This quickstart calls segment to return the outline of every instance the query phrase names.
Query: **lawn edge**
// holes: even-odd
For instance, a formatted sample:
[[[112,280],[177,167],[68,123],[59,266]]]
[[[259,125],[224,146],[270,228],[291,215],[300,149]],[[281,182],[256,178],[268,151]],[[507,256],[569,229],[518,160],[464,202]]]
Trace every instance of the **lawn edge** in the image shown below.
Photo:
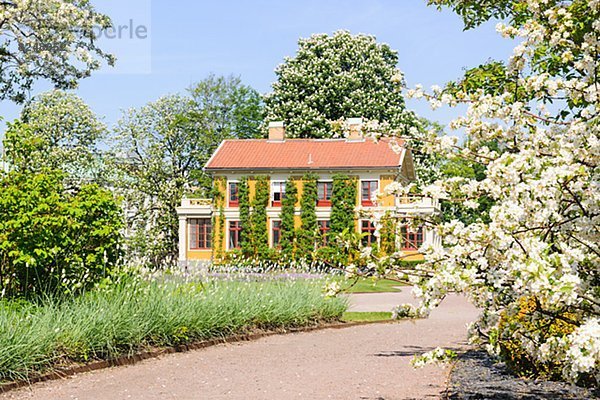
[[[39,375],[30,377],[29,379],[4,383],[0,383],[0,393],[4,393],[38,383],[63,379],[76,375],[114,367],[134,365],[145,360],[157,358],[164,355],[203,349],[221,344],[225,344],[252,341],[271,336],[310,332],[331,329],[341,329],[374,324],[387,324],[401,322],[400,320],[382,320],[378,321],[334,322],[302,327],[276,329],[228,336],[174,346],[162,347],[151,350],[139,352],[132,355],[127,355],[105,360],[100,360],[67,368],[57,368],[49,372]]]

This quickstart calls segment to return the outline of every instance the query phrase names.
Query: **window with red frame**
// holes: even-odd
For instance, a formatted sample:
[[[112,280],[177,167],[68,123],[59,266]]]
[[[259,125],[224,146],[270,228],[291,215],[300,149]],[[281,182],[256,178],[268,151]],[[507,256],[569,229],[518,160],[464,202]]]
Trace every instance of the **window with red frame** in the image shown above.
[[[401,239],[401,249],[404,250],[415,251],[419,249],[423,245],[424,237],[423,227],[419,227],[417,230],[411,229],[407,226],[402,226],[400,231]]]
[[[361,202],[363,206],[374,206],[373,198],[378,189],[378,181],[374,180],[370,181],[361,181]]]
[[[370,246],[377,243],[377,238],[375,235],[376,229],[373,223],[369,220],[363,220],[361,223],[361,233],[365,234],[363,238],[362,237],[362,242],[363,246],[369,247]]]
[[[208,218],[204,219],[189,219],[190,233],[190,249],[195,250],[202,250],[211,249],[212,245],[212,220]]]
[[[286,190],[285,182],[272,182],[271,184],[271,188],[272,206],[275,207],[281,207],[282,203],[282,201],[285,197],[285,188]]]
[[[329,232],[331,228],[330,227],[330,221],[328,220],[319,220],[318,223],[319,233],[322,246],[327,246],[329,243]]]
[[[317,206],[326,207],[331,206],[331,200],[333,189],[333,182],[318,182],[318,199]]]
[[[272,240],[273,248],[278,248],[280,247],[281,235],[281,221],[273,221],[272,224]]]
[[[229,183],[229,197],[228,204],[229,202],[229,207],[238,207],[239,205],[239,187],[237,182],[231,182],[233,183]]]
[[[237,249],[241,248],[241,233],[242,229],[240,221],[229,221],[229,249]]]

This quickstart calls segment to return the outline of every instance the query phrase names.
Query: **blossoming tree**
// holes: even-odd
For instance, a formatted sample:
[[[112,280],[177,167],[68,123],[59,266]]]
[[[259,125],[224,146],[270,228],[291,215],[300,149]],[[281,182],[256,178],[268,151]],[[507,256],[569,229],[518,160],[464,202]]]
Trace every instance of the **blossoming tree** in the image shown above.
[[[73,185],[91,181],[101,184],[103,172],[102,155],[99,146],[106,135],[107,129],[100,119],[81,98],[74,94],[58,90],[54,90],[40,94],[27,103],[21,112],[20,118],[9,124],[3,143],[7,151],[7,160],[14,169],[35,173],[47,168],[62,170]]]
[[[0,100],[9,99],[18,102],[23,102],[28,91],[37,79],[47,79],[60,89],[70,89],[76,87],[78,81],[100,67],[103,60],[112,65],[115,61],[113,56],[102,51],[96,44],[94,29],[101,29],[111,26],[110,18],[97,12],[89,0],[2,0],[0,4]]]
[[[265,97],[267,120],[285,120],[287,132],[293,137],[331,137],[331,122],[353,117],[361,117],[372,120],[385,121],[395,127],[412,122],[415,116],[406,110],[402,93],[403,74],[397,68],[398,54],[386,44],[378,43],[373,35],[353,35],[347,31],[337,31],[333,35],[316,34],[308,38],[299,40],[299,48],[295,56],[286,58],[284,63],[275,68],[278,79],[273,85],[273,92]]]
[[[476,78],[426,92],[420,87],[408,91],[411,97],[428,99],[432,106],[467,104],[467,114],[453,121],[448,128],[465,131],[468,139],[461,147],[454,136],[438,136],[434,131],[421,137],[428,151],[475,161],[485,169],[485,178],[480,180],[461,177],[442,179],[424,188],[423,194],[475,208],[483,196],[492,202],[488,218],[465,223],[455,220],[443,223],[423,220],[419,215],[407,216],[416,224],[436,224],[444,246],[423,248],[428,262],[410,269],[399,267],[402,253],[366,261],[381,274],[406,279],[416,285],[414,291],[422,300],[421,313],[434,307],[450,292],[463,292],[482,310],[480,318],[469,328],[473,341],[484,341],[491,352],[509,356],[519,353],[538,371],[551,370],[572,381],[597,383],[600,379],[600,132],[599,102],[600,0],[553,1],[535,0],[487,2],[455,0],[430,0],[432,4],[451,7],[465,19],[468,29],[496,16],[507,22],[497,25],[499,33],[518,42],[508,62],[479,68]],[[397,184],[387,188],[387,192],[404,193],[413,189]],[[424,356],[421,361],[446,356],[445,352],[438,350]]]

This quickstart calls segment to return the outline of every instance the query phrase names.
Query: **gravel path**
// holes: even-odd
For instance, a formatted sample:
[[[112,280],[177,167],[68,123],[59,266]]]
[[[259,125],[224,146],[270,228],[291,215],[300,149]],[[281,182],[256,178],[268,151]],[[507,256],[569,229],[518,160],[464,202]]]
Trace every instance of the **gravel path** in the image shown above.
[[[168,355],[131,366],[113,368],[80,375],[61,381],[47,382],[0,395],[0,399],[148,399],[373,399],[434,399],[444,392],[447,370],[433,366],[415,371],[409,364],[413,355],[433,348],[438,345],[456,348],[464,345],[466,336],[465,324],[476,317],[476,310],[461,297],[450,297],[426,320],[370,325],[268,337],[251,342],[221,345],[201,350]]]
[[[393,307],[405,303],[409,303],[417,305],[418,301],[411,295],[411,287],[403,287],[401,292],[381,293],[376,293],[354,294],[350,295],[350,306],[348,311],[359,312],[391,311]]]

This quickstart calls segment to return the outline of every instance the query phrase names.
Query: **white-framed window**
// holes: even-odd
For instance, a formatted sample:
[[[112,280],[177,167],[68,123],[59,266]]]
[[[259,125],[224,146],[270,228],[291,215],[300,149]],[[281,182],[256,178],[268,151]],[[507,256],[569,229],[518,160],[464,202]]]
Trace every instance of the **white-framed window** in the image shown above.
[[[272,220],[271,223],[271,237],[272,247],[275,248],[280,248],[281,244],[281,220]]]
[[[361,202],[362,206],[370,207],[375,205],[373,199],[375,195],[378,190],[379,184],[378,180],[361,180]]]
[[[317,206],[323,207],[327,207],[331,206],[331,201],[333,190],[333,181],[318,181],[317,184],[318,197]]]
[[[285,197],[286,184],[285,181],[271,181],[271,205],[274,207],[280,207],[282,202]]]
[[[242,227],[240,221],[228,221],[228,250],[241,249],[241,243]]]
[[[227,189],[228,197],[228,206],[231,207],[238,207],[239,205],[239,182],[237,181],[228,181]]]

